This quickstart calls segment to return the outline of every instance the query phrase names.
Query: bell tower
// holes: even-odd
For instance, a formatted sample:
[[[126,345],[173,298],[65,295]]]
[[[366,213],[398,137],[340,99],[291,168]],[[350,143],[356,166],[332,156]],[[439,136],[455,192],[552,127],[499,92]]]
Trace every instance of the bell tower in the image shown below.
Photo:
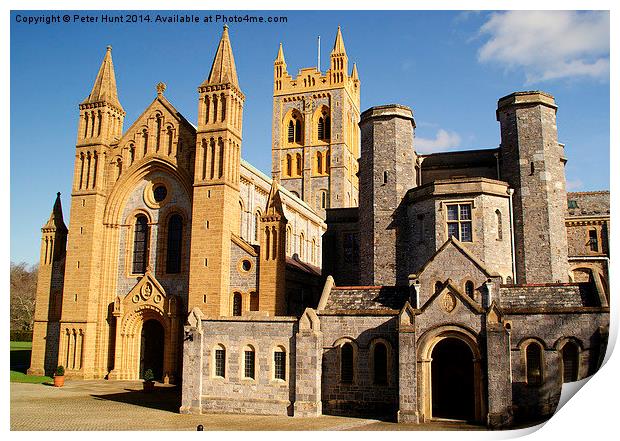
[[[112,144],[119,140],[122,133],[125,112],[118,98],[111,46],[108,46],[91,91],[87,98],[79,105],[80,117],[78,127],[67,253],[60,328],[60,344],[58,364],[65,366],[68,376],[75,376],[88,379],[104,375],[105,371],[95,372],[95,366],[103,366],[95,357],[82,357],[83,353],[94,354],[98,324],[101,319],[98,305],[101,299],[101,285],[103,240],[104,234],[103,216],[106,202],[106,168]]]
[[[288,73],[281,43],[274,64],[274,77],[272,151],[272,177],[280,179],[281,185],[301,198],[324,218],[327,208],[358,207],[358,159],[360,155],[360,131],[358,125],[360,118],[360,83],[358,71],[355,65],[349,75],[348,57],[340,27],[338,27],[336,38],[331,52],[329,69],[323,74],[318,66],[301,69],[295,78]]]
[[[242,131],[242,116],[245,97],[240,90],[227,26],[224,27],[208,78],[198,88],[199,97],[196,154],[194,177],[191,248],[188,311],[197,306],[208,316],[230,315],[229,301],[230,275],[230,252],[231,234],[239,229],[240,216],[239,207],[239,183]]]

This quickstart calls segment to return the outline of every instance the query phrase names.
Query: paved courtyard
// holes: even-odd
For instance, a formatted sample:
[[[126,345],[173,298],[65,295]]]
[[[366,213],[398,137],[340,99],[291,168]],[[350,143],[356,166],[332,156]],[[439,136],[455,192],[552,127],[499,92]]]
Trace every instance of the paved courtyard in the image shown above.
[[[375,420],[332,416],[322,416],[318,418],[296,418],[279,416],[227,415],[182,415],[178,413],[180,394],[177,388],[158,384],[156,391],[150,394],[143,393],[141,382],[135,381],[112,382],[108,381],[88,381],[68,380],[62,389],[43,384],[11,383],[11,397],[10,424],[11,430],[187,430],[195,431],[198,424],[203,424],[205,430],[328,430],[332,431],[347,430],[480,430],[480,427],[461,424],[437,423],[422,426],[397,424]]]

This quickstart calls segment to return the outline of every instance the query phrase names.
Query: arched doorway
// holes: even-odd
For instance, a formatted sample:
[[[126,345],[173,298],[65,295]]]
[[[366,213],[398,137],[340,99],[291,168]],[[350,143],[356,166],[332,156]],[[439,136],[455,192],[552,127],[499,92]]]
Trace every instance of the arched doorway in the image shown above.
[[[144,322],[141,333],[140,358],[140,378],[143,378],[144,373],[147,369],[151,369],[154,375],[156,380],[161,381],[163,376],[164,348],[164,328],[158,320],[150,319]]]
[[[438,342],[433,349],[431,357],[431,382],[432,414],[433,418],[441,418],[470,421],[475,419],[474,363],[474,355],[468,345],[459,338],[446,338]]]

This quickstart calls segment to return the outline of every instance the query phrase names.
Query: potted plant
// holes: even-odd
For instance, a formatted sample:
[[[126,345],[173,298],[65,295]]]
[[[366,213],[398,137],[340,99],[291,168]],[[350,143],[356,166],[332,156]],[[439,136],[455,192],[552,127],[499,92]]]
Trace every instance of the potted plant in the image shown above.
[[[65,368],[61,365],[59,365],[56,369],[55,373],[54,374],[54,386],[57,387],[61,387],[64,385],[65,375]]]
[[[144,373],[143,378],[143,390],[146,392],[152,392],[154,389],[154,375],[152,370],[151,369],[147,369]]]

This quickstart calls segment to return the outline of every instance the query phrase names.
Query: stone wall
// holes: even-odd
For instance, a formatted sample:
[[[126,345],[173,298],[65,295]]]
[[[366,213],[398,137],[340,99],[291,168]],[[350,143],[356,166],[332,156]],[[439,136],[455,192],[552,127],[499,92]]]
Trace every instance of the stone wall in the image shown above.
[[[577,343],[579,350],[579,367],[578,378],[581,379],[594,374],[599,368],[607,343],[606,331],[609,321],[608,314],[602,310],[589,312],[577,310],[573,313],[541,314],[506,314],[504,318],[510,325],[510,329],[513,400],[516,419],[538,418],[551,415],[555,410],[561,392],[562,374],[562,359],[559,351],[565,342],[570,341]],[[527,383],[525,349],[529,341],[539,342],[543,347],[543,383],[539,385]]]
[[[255,318],[231,318],[202,321],[202,361],[197,373],[192,373],[190,378],[184,378],[184,396],[186,382],[188,386],[199,383],[196,375],[201,375],[201,411],[216,413],[238,413],[276,415],[291,415],[294,397],[296,370],[295,348],[295,334],[297,330],[297,319],[288,317]],[[286,351],[286,380],[276,379],[274,375],[274,351],[278,348]],[[255,379],[246,378],[244,374],[244,348],[253,347],[255,351]],[[215,351],[218,347],[226,350],[225,377],[216,377],[214,364]],[[189,357],[201,350],[196,343],[186,341],[184,347],[184,358]]]
[[[337,286],[350,286],[359,284],[359,265],[360,261],[358,208],[345,208],[341,209],[333,209],[327,210],[327,217],[326,221],[328,228],[322,238],[323,260],[322,272],[324,276],[331,275],[334,279]]]
[[[393,416],[398,408],[398,345],[397,320],[394,315],[334,315],[319,312],[323,337],[323,364],[322,387],[323,410],[324,414],[351,415],[370,415],[375,416],[388,415]],[[388,350],[388,377],[387,384],[374,384],[372,344],[378,341],[385,343]],[[352,342],[354,349],[353,383],[349,384],[342,383],[340,377],[340,346],[345,342]]]

